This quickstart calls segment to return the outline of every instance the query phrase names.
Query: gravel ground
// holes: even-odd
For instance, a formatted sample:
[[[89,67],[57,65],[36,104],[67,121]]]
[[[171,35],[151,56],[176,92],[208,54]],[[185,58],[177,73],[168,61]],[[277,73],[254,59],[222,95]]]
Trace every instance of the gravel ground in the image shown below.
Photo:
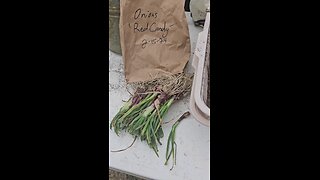
[[[139,178],[123,173],[122,173],[115,171],[109,169],[109,180],[144,180]]]

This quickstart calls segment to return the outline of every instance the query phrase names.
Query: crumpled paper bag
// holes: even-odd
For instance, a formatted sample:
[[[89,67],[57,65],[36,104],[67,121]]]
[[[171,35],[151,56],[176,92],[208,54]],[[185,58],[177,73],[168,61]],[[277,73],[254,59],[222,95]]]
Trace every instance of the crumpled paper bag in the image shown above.
[[[123,58],[124,62],[125,76],[127,82],[143,82],[168,73],[174,74],[183,72],[184,68],[190,57],[190,40],[188,26],[184,9],[184,0],[120,0],[120,21],[119,25],[120,33],[120,40]]]

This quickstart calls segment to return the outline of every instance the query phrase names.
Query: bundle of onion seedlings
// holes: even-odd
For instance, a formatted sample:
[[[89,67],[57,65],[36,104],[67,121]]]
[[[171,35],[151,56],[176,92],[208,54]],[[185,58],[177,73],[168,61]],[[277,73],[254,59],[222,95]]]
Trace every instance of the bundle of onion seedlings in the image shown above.
[[[163,118],[173,103],[186,95],[191,91],[192,81],[192,76],[184,73],[179,74],[162,76],[149,81],[132,84],[136,91],[124,104],[112,120],[110,126],[111,130],[113,128],[116,134],[119,135],[120,131],[128,132],[136,138],[138,137],[142,141],[146,141],[150,148],[152,148],[158,157],[158,152],[157,143],[161,145],[160,139],[164,136],[162,128]]]

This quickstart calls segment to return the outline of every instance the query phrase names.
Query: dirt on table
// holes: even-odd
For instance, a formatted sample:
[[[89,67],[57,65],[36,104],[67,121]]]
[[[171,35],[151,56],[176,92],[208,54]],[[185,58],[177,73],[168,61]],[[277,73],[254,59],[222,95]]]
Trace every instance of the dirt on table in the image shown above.
[[[143,180],[143,179],[133,176],[123,173],[122,173],[115,171],[109,169],[109,180]]]

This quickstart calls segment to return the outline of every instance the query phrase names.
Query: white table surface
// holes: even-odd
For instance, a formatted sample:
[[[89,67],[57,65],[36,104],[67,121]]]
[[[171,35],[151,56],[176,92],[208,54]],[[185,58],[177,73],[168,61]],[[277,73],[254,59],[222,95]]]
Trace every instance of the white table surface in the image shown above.
[[[158,145],[159,151],[159,157],[157,157],[152,149],[147,146],[146,141],[142,142],[138,138],[133,146],[127,150],[122,152],[109,152],[109,168],[115,170],[120,171],[146,179],[167,180],[209,180],[209,173],[210,165],[209,160],[210,152],[209,150],[210,146],[209,127],[204,126],[196,120],[191,115],[180,123],[176,130],[177,156],[177,163],[171,172],[172,158],[167,166],[164,165],[167,139],[172,125],[184,112],[189,111],[189,96],[172,105],[165,117],[164,122],[174,118],[175,120],[167,124],[163,124],[164,137],[161,139],[162,145]],[[120,100],[127,100],[130,96],[125,87],[124,71],[122,57],[110,51],[109,52],[109,124],[124,102]],[[112,130],[109,130],[109,151],[121,149],[125,148],[131,144],[133,140],[132,136],[125,133],[121,133],[119,138]],[[189,62],[186,68],[187,72],[193,72],[191,65],[192,58],[198,34],[203,29],[199,27],[195,27],[190,16],[190,13],[186,13],[189,27],[192,54]]]

